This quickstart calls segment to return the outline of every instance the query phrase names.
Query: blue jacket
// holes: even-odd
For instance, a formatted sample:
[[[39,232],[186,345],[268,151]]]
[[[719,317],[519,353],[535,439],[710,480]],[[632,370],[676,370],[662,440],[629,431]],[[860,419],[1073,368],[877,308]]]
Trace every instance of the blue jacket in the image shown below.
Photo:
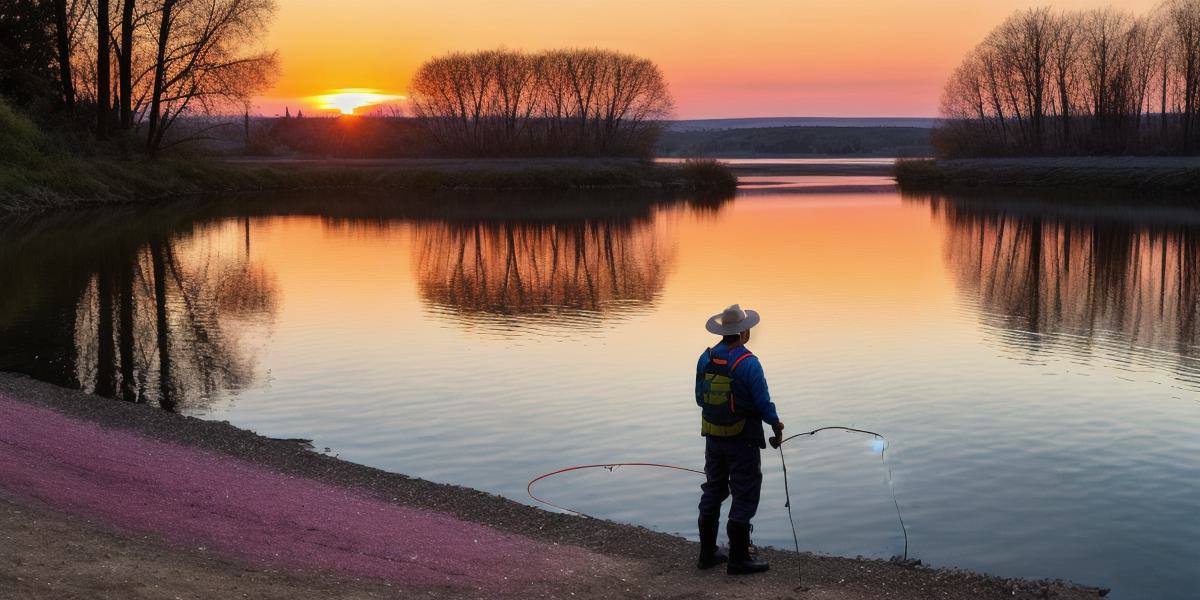
[[[770,398],[765,374],[758,358],[752,355],[741,362],[733,373],[733,392],[736,397],[750,400],[755,413],[767,424],[774,425],[779,422],[776,407]],[[723,343],[719,344],[701,354],[697,367],[695,392],[697,406],[704,407],[702,386],[705,372],[710,356],[721,359],[728,359],[730,348]]]

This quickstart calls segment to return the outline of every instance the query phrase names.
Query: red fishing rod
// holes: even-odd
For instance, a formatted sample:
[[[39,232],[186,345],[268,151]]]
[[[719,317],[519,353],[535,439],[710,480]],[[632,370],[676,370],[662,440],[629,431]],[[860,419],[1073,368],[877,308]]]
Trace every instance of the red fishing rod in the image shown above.
[[[785,495],[787,512],[793,535],[796,554],[800,553],[797,533],[795,528],[788,485],[788,476],[785,457],[783,451],[783,445],[798,438],[814,436],[820,432],[836,430],[873,436],[883,442],[880,452],[881,460],[887,474],[887,480],[904,540],[903,560],[908,560],[909,542],[906,528],[896,494],[890,466],[887,462],[885,454],[888,442],[881,434],[868,430],[839,426],[830,426],[792,435],[776,442],[776,438],[771,438],[771,445],[779,450],[784,481]],[[545,479],[561,474],[574,471],[602,468],[612,471],[620,467],[635,467],[668,469],[692,473],[704,476],[704,472],[700,470],[668,464],[640,462],[629,463],[609,463],[582,465],[564,468],[541,475],[528,482],[527,493],[531,499],[539,503],[566,512],[587,518],[596,518],[581,511],[556,504],[535,495],[533,491],[534,485]]]

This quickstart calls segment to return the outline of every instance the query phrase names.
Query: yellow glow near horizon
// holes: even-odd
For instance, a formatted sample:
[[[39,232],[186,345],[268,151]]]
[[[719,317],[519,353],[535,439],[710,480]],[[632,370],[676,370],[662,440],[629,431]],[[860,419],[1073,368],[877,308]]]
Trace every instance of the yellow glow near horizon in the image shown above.
[[[376,106],[382,104],[404,100],[406,96],[385,93],[381,90],[366,88],[348,88],[332,90],[326,93],[308,99],[321,110],[337,111],[343,115],[353,115],[358,109]]]
[[[1151,10],[1160,0],[859,0],[835,2],[808,0],[746,0],[734,3],[715,0],[605,0],[508,0],[460,0],[456,2],[411,3],[388,0],[345,0],[335,3],[306,0],[280,0],[266,46],[279,52],[282,70],[276,85],[260,99],[266,113],[283,112],[283,107],[328,89],[355,86],[384,89],[403,95],[420,64],[444,53],[503,47],[531,51],[560,47],[603,47],[641,55],[661,65],[670,85],[678,118],[761,116],[937,116],[943,84],[965,54],[1015,10],[1044,4],[1063,11],[1109,7],[1140,13]]]

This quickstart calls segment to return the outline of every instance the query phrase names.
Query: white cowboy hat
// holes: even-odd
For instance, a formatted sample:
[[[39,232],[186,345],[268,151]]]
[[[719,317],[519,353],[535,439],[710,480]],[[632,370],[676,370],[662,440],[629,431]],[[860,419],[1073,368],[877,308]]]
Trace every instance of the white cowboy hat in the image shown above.
[[[750,329],[760,322],[760,314],[753,310],[742,310],[737,303],[725,309],[722,313],[711,317],[705,325],[708,332],[718,335],[735,335]]]

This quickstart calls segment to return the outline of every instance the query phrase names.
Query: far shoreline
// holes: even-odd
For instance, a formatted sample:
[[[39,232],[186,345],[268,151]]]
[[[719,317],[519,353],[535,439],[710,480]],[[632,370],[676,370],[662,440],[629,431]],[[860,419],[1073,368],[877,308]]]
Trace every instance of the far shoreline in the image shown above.
[[[1200,192],[1200,157],[1162,157],[1098,156],[1094,157],[1026,157],[900,160],[896,164],[896,181],[905,189],[1059,188],[1081,190],[1121,190],[1139,192]]]
[[[583,190],[633,190],[674,194],[732,195],[738,180],[728,167],[709,159],[670,165],[632,158],[449,158],[363,159],[310,157],[180,156],[155,160],[143,159],[131,160],[67,157],[56,162],[53,171],[15,166],[1,167],[0,216],[88,207],[159,202],[184,198],[245,193],[264,193],[316,190],[348,190],[385,192],[498,191],[560,192]]]

